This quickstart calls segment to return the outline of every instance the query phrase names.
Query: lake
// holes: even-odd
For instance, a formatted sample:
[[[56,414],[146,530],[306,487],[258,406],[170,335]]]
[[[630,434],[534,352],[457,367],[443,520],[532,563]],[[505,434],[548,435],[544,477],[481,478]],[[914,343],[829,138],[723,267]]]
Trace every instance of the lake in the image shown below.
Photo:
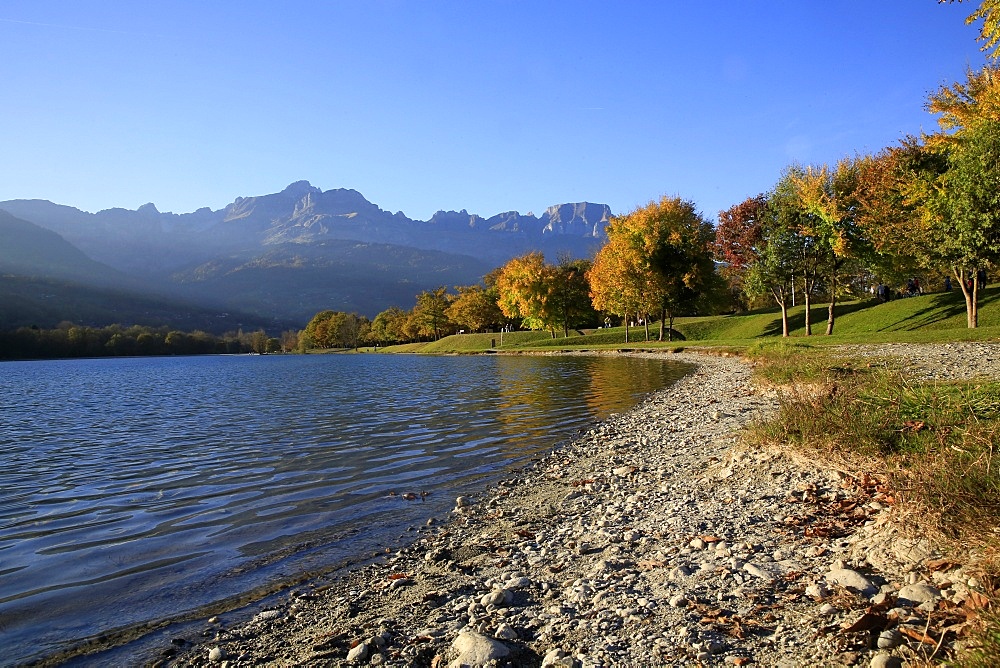
[[[129,629],[122,641],[167,620],[194,619],[248,602],[287,584],[360,561],[405,543],[408,531],[432,518],[446,519],[457,495],[474,493],[599,420],[631,408],[648,393],[663,388],[687,372],[688,366],[651,358],[599,356],[436,356],[342,355],[133,358],[0,363],[0,656],[15,664],[65,651],[84,640]]]

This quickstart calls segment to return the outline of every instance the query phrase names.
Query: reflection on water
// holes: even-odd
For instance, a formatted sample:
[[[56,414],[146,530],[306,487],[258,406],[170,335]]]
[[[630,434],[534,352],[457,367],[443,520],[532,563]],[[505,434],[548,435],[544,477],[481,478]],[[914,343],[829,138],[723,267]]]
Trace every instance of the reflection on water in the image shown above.
[[[595,419],[625,410],[644,394],[667,385],[685,369],[657,360],[605,357],[421,357],[352,355],[340,356],[167,358],[12,363],[0,364],[0,386],[5,402],[0,414],[0,641],[7,661],[24,661],[109,629],[150,621],[233,597],[260,586],[324,568],[397,541],[407,526],[447,513],[456,494],[475,491],[512,464],[552,447]]]

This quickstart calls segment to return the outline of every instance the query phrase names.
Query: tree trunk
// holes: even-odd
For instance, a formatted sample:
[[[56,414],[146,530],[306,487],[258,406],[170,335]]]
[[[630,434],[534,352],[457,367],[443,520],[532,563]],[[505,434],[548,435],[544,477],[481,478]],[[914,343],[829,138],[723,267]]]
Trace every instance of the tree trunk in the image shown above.
[[[811,294],[808,278],[804,277],[803,280],[803,294],[805,310],[805,332],[806,336],[811,336],[812,333],[811,328],[811,315],[810,311],[811,307],[811,299],[810,292]]]
[[[966,304],[967,316],[967,327],[971,329],[978,327],[978,277],[972,280],[972,288],[970,289],[967,284],[967,275],[964,269],[953,268],[953,271],[962,289]],[[975,274],[971,270],[968,275],[969,279]]]
[[[671,310],[668,315],[669,323],[668,321],[667,338],[668,341],[672,342],[672,335],[674,319],[674,315]]]
[[[831,290],[830,303],[828,309],[828,316],[826,334],[828,336],[833,334],[835,319],[835,311],[837,288],[837,279],[836,272],[834,272],[831,277]]]
[[[648,342],[650,341],[650,337],[648,321],[648,314],[643,317],[644,328],[645,332],[645,341]]]
[[[781,307],[782,333],[782,338],[789,337],[788,311],[788,298],[782,286],[780,289],[772,288],[771,293],[776,302]],[[791,286],[795,286],[793,282]]]
[[[661,307],[660,319],[659,332],[658,340],[662,342],[664,339],[665,332],[664,329],[666,318],[666,307]]]
[[[629,317],[627,313],[624,318],[625,334],[625,343],[629,343]]]

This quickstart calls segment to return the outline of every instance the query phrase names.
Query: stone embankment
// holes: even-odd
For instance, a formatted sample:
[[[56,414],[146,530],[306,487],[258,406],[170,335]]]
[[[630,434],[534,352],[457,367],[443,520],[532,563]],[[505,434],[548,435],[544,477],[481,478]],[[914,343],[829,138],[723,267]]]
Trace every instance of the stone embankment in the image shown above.
[[[962,625],[965,611],[981,600],[977,578],[921,540],[906,537],[895,528],[892,493],[869,476],[831,469],[786,452],[751,450],[737,442],[739,429],[777,409],[777,396],[752,384],[748,366],[736,359],[683,353],[671,357],[696,363],[699,370],[625,414],[613,418],[479,497],[457,500],[452,519],[431,520],[410,546],[333,581],[298,588],[248,622],[231,628],[215,619],[206,621],[203,642],[176,655],[167,648],[162,663],[177,665],[559,666],[898,666],[947,651],[952,635],[938,645],[947,625]],[[851,350],[851,354],[919,356],[919,368],[933,375],[967,375],[966,368],[1000,375],[1000,349],[980,344]]]

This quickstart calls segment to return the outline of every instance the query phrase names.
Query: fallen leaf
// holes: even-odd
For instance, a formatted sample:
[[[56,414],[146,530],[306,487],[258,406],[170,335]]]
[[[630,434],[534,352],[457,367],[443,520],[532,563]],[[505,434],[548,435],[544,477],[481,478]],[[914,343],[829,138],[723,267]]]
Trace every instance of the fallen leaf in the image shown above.
[[[929,561],[925,564],[929,570],[933,571],[948,570],[959,565],[958,563],[947,559],[938,559]]]
[[[866,631],[874,629],[884,629],[887,622],[887,618],[881,614],[866,612],[862,617],[852,624],[842,629],[844,633],[853,633],[862,631]]]
[[[932,645],[937,645],[937,641],[936,641],[928,635],[921,631],[906,627],[899,627],[899,631],[903,634],[914,640],[916,640],[922,643]]]
[[[969,609],[974,610],[983,609],[988,607],[990,603],[990,599],[978,592],[974,591],[969,591],[968,599],[966,600],[965,604]]]

